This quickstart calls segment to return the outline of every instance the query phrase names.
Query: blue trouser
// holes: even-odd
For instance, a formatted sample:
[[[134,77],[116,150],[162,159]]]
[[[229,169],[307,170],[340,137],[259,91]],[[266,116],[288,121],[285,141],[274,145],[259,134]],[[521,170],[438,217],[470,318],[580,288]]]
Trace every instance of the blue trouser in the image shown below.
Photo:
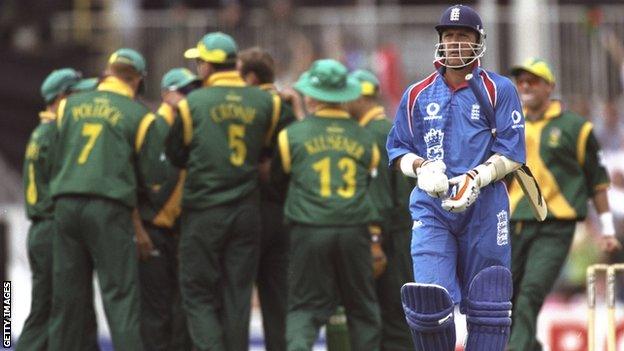
[[[454,303],[460,303],[463,311],[468,289],[474,276],[486,267],[495,266],[510,267],[511,249],[509,242],[509,227],[508,223],[509,209],[507,193],[503,184],[499,182],[483,188],[477,201],[463,213],[450,213],[441,208],[439,199],[427,198],[417,195],[411,206],[414,223],[412,234],[411,252],[413,263],[415,283],[436,284],[447,289]]]

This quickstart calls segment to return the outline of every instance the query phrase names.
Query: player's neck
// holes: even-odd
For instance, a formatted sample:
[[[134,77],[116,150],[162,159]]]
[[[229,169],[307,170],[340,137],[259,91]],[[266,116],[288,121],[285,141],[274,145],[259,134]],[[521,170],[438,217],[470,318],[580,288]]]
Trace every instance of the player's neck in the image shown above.
[[[451,68],[447,68],[445,72],[444,77],[448,85],[455,89],[457,87],[466,82],[465,77],[467,74],[472,72],[472,65],[471,65],[457,69]]]
[[[531,108],[527,107],[526,110],[525,116],[528,120],[533,121],[539,120],[539,119],[543,118],[544,114],[550,105],[550,100],[548,100],[548,101],[535,108]]]

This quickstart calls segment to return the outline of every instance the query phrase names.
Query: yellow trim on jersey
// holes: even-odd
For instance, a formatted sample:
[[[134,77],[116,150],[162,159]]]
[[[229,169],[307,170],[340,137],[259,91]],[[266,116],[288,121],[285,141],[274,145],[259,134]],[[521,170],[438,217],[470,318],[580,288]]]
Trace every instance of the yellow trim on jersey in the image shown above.
[[[134,98],[135,92],[130,85],[118,78],[114,76],[108,76],[101,81],[97,87],[97,91],[106,91],[116,93],[130,98]]]
[[[359,125],[363,127],[365,127],[368,123],[374,119],[380,119],[384,118],[385,114],[385,109],[381,106],[376,106],[371,109],[367,112],[364,115],[359,121]]]
[[[580,166],[583,167],[585,163],[586,154],[586,150],[588,138],[593,128],[593,124],[589,122],[585,122],[582,126],[579,133],[577,144],[577,160]]]
[[[577,219],[577,214],[574,208],[570,205],[561,192],[557,181],[540,156],[540,147],[542,131],[555,115],[546,113],[544,118],[536,121],[525,120],[526,156],[527,164],[532,170],[535,177],[541,188],[542,194],[548,205],[548,210],[555,218],[562,219]],[[518,204],[524,196],[523,192],[515,180],[514,180],[509,189],[510,209],[513,214]],[[552,104],[548,111],[554,112],[556,108],[551,109]]]
[[[543,115],[541,119],[549,120],[560,116],[562,112],[562,107],[561,102],[556,100],[552,100]],[[527,112],[526,108],[523,108],[523,113],[526,117],[527,113]]]
[[[175,113],[173,107],[167,103],[163,102],[160,106],[157,112],[157,114],[161,116],[170,127],[173,123],[175,118]]]
[[[317,111],[313,113],[313,115],[318,117],[333,118],[343,118],[347,119],[350,118],[350,115],[346,110],[337,108],[322,108]]]
[[[148,130],[151,123],[155,121],[155,117],[153,113],[149,113],[144,116],[140,122],[137,132],[135,140],[135,152],[139,152],[143,145]]]
[[[179,174],[178,180],[172,193],[156,216],[155,217],[152,222],[155,225],[161,227],[172,228],[176,220],[179,216],[181,212],[181,201],[183,189],[187,171],[182,169]]]
[[[379,166],[380,156],[379,148],[378,148],[377,144],[373,144],[371,159],[371,163],[370,164],[369,169],[371,172],[375,170]]]
[[[270,145],[278,123],[281,112],[282,102],[280,96],[276,94],[272,94],[272,103],[273,101],[272,109],[272,113],[271,122],[268,130],[265,136],[265,145],[268,146]]]
[[[56,114],[52,111],[45,110],[40,112],[39,113],[39,117],[42,122],[47,122],[54,121],[56,118]]]
[[[290,173],[291,169],[291,158],[288,139],[287,131],[288,130],[284,129],[278,133],[278,143],[281,159],[283,169],[285,173]]]
[[[67,99],[66,98],[61,100],[58,106],[56,115],[57,117],[57,127],[60,128],[61,126],[64,112],[67,101]]]
[[[193,134],[193,124],[189,106],[187,100],[183,99],[178,103],[178,107],[180,114],[181,119],[183,126],[183,137],[184,145],[188,146],[191,142]]]
[[[226,71],[214,73],[207,78],[204,82],[204,86],[219,86],[242,87],[247,85],[240,75],[238,71],[234,70],[232,71]]]

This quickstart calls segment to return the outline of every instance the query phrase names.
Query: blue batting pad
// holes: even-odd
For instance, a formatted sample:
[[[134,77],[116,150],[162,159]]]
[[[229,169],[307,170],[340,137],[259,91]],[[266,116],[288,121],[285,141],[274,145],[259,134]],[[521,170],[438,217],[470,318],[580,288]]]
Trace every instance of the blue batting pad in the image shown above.
[[[405,312],[406,320],[410,328],[416,350],[437,351],[451,351],[455,350],[456,337],[455,332],[455,328],[453,315],[454,305],[450,296],[446,289],[437,285],[429,284],[407,283],[401,289],[402,304]]]
[[[512,274],[505,266],[493,266],[484,269],[478,273],[470,284],[467,301],[467,313],[468,335],[466,346],[466,351],[504,351],[510,333],[512,304],[511,299],[513,293]]]

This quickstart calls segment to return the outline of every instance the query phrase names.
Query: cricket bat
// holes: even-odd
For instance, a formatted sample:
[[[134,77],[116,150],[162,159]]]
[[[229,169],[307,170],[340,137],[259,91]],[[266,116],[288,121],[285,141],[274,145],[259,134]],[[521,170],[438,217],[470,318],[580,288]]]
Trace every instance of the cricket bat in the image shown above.
[[[523,192],[527,198],[534,217],[539,221],[544,221],[547,215],[547,205],[542,195],[539,185],[526,164],[523,164],[519,169],[513,172],[513,176],[519,184]],[[490,122],[490,125],[495,127],[495,116],[494,109],[487,96],[485,96],[479,85],[477,69],[471,73],[466,75],[465,79],[476,98],[482,110]],[[495,128],[492,128],[493,132],[495,132]]]

